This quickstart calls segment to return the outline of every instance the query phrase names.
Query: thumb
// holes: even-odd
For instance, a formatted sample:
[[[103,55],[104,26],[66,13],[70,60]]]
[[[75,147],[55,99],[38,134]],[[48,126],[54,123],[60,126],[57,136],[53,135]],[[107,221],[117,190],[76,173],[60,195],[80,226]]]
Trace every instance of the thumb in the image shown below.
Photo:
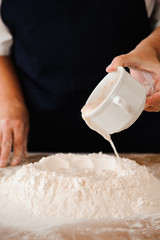
[[[133,62],[131,57],[129,56],[131,55],[125,54],[115,57],[111,63],[106,69],[107,72],[112,72],[116,70],[119,66],[126,67],[128,67],[132,65],[132,61]]]

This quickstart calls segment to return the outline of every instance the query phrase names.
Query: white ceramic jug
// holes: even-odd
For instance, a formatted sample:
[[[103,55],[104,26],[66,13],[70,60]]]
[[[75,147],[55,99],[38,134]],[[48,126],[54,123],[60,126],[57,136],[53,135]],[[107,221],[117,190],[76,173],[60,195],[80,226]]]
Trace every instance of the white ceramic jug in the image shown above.
[[[146,88],[135,79],[122,67],[117,67],[119,68],[115,71],[106,75],[93,91],[89,97],[84,108],[82,110],[82,116],[84,120],[87,120],[87,122],[92,122],[97,128],[101,129],[110,134],[121,131],[131,126],[137,119],[140,115],[144,109],[146,98]]]

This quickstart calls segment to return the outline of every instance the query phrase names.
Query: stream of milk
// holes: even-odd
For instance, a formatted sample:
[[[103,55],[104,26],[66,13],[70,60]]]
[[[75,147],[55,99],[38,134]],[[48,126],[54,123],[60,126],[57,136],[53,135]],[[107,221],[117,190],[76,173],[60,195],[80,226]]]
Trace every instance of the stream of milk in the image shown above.
[[[89,103],[87,104],[83,107],[81,111],[82,113],[82,117],[85,121],[88,126],[93,130],[97,132],[105,138],[110,143],[115,154],[118,159],[119,157],[119,155],[113,142],[109,133],[98,126],[89,118],[86,116],[90,114],[89,113],[93,112],[93,111],[98,105],[98,103]]]

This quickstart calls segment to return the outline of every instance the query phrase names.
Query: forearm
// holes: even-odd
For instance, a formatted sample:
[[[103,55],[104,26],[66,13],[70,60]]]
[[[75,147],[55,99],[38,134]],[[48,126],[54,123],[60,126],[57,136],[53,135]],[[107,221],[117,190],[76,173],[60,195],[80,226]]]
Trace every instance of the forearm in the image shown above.
[[[0,137],[1,135],[0,142],[0,167],[5,167],[9,158],[11,150],[13,149],[13,155],[11,165],[17,165],[22,158],[26,156],[27,146],[27,140],[29,128],[29,116],[28,111],[25,104],[21,87],[13,65],[11,59],[8,57],[0,57]]]
[[[156,51],[157,55],[157,56],[159,59],[160,61],[160,27],[157,28],[157,29],[153,31],[150,35],[138,44],[136,48],[143,47],[150,47],[154,49]]]
[[[159,79],[160,73],[160,27],[155,30],[147,37],[143,40],[131,51],[129,53],[123,54],[114,58],[112,62],[106,69],[107,72],[111,72],[116,70],[118,66],[128,67],[131,70],[145,71],[150,73],[158,79]]]
[[[115,57],[112,62],[106,69],[107,72],[112,72],[116,70],[118,66],[128,67],[132,76],[145,86],[147,87],[147,98],[145,110],[148,111],[152,111],[156,112],[160,110],[160,27],[154,31],[146,38],[139,43],[131,52]]]
[[[14,98],[15,102],[17,100],[23,103],[24,101],[22,90],[20,84],[13,66],[12,61],[9,56],[0,56],[0,103],[2,103],[7,100],[9,101],[13,101]]]

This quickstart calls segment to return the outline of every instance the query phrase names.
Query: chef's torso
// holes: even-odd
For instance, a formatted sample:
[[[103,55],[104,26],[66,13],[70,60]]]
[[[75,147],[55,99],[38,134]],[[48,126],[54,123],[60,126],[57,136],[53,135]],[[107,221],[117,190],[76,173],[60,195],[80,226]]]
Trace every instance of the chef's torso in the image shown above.
[[[63,137],[65,130],[80,133],[84,136],[90,134],[81,118],[80,111],[92,90],[102,78],[105,74],[105,68],[115,56],[126,53],[133,49],[139,42],[149,34],[150,28],[144,1],[140,0],[109,1],[103,0],[96,1],[88,0],[83,0],[76,2],[72,0],[66,1],[53,0],[55,1],[33,0],[22,1],[20,0],[3,0],[2,5],[2,16],[3,20],[10,30],[14,40],[12,48],[12,55],[23,90],[27,105],[29,109],[31,118],[31,130],[38,129],[43,133]]]

